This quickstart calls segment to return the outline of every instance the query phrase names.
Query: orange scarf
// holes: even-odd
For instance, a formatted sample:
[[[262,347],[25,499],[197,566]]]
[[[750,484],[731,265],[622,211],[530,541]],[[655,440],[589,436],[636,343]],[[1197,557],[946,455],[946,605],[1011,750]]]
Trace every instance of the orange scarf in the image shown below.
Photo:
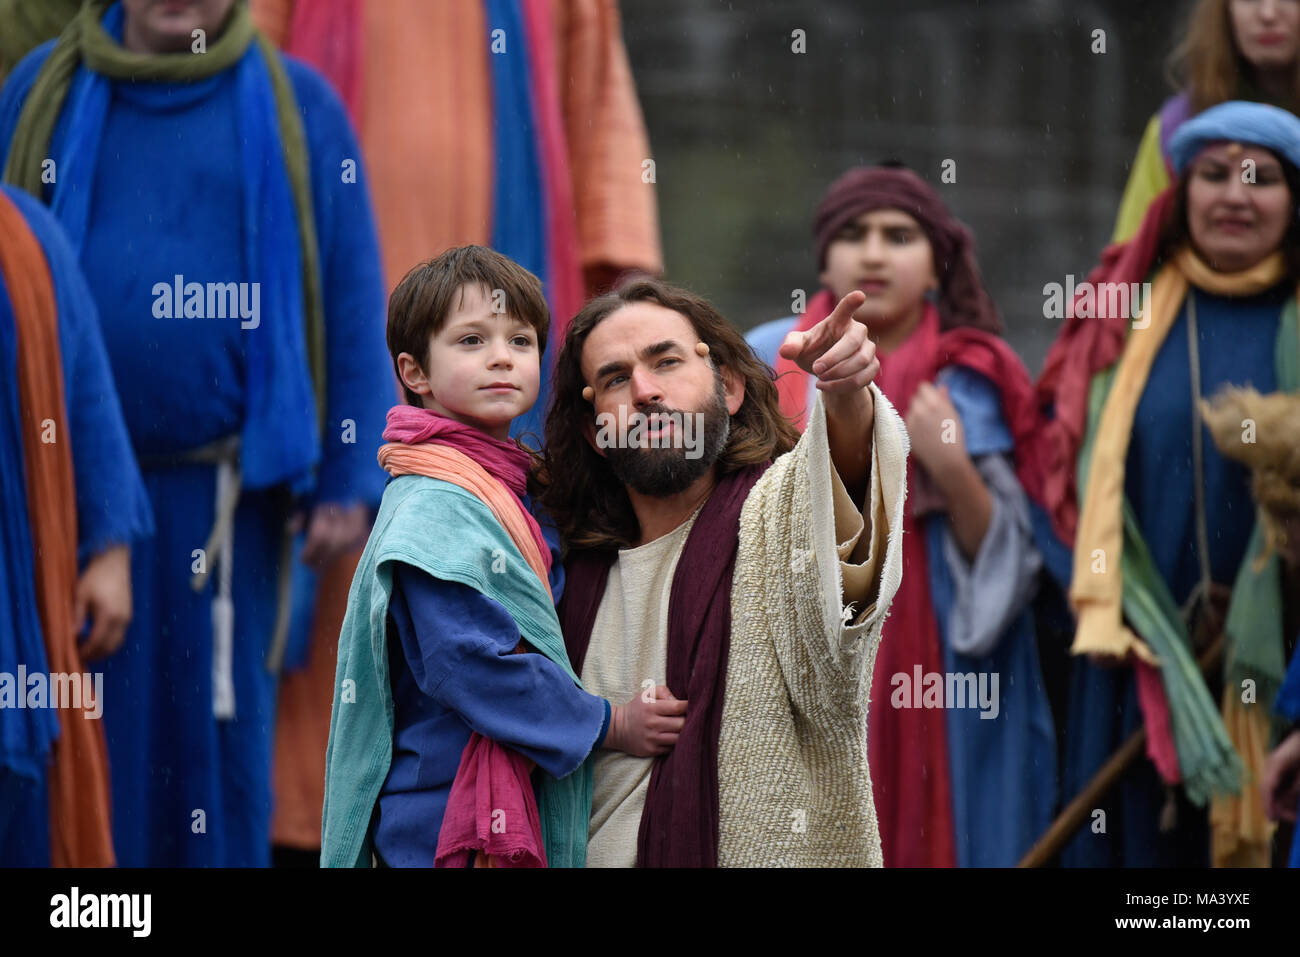
[[[462,488],[483,501],[510,536],[549,594],[550,590],[547,562],[537,544],[522,510],[507,488],[470,457],[448,446],[431,443],[411,445],[391,441],[380,447],[378,458],[380,466],[393,475],[415,474],[439,479]]]
[[[36,550],[34,558],[37,602],[50,672],[71,674],[85,671],[76,638],[79,623],[74,619],[74,596],[77,579],[77,534],[74,477],[65,406],[56,302],[51,274],[41,247],[13,202],[0,192],[0,264],[13,308],[16,328],[18,386],[21,408],[29,521]],[[113,866],[106,742],[100,721],[86,719],[74,709],[58,708],[60,736],[55,745],[49,778],[51,859],[54,866]],[[43,421],[53,422],[54,443],[42,441]]]

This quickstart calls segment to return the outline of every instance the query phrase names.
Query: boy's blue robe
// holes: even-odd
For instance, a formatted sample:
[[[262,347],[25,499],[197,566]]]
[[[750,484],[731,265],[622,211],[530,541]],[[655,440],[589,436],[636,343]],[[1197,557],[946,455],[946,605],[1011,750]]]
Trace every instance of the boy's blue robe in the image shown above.
[[[68,433],[55,441],[70,441],[75,482],[79,567],[109,546],[136,542],[153,532],[149,506],[127,435],[103,343],[96,308],[69,243],[55,219],[38,201],[18,189],[0,186],[22,213],[47,257],[58,310],[58,332]],[[11,304],[0,272],[0,466],[0,630],[0,672],[14,674],[21,663],[29,674],[49,672],[35,602],[33,547],[28,519],[22,441],[19,432],[15,326]],[[53,711],[35,711],[0,710],[0,866],[50,866],[47,776],[49,750],[59,728]]]
[[[135,616],[122,651],[105,664],[106,725],[112,770],[115,848],[121,865],[266,865],[269,861],[275,681],[264,665],[274,624],[281,534],[290,507],[285,485],[244,490],[234,522],[233,600],[235,612],[233,666],[236,718],[214,720],[212,684],[212,581],[198,594],[189,586],[197,549],[203,548],[214,520],[215,469],[209,464],[147,469],[144,477],[159,529],[156,537],[132,555]],[[247,355],[239,320],[155,317],[154,285],[182,274],[187,282],[249,281],[244,229],[266,230],[280,211],[265,208],[252,224],[242,214],[244,190],[239,158],[242,117],[236,68],[191,84],[112,83],[80,258],[97,302],[131,440],[140,457],[184,452],[239,431],[246,415]],[[382,334],[384,292],[376,239],[358,144],[336,96],[313,70],[286,58],[286,68],[302,117],[308,149],[325,310],[327,411],[312,503],[378,503],[385,478],[372,456],[394,393]],[[0,151],[7,152],[22,103],[49,48],[47,43],[18,65],[0,96]],[[50,148],[56,158],[67,140],[69,109],[65,104]],[[288,427],[314,430],[310,417],[283,410]],[[266,471],[266,464],[246,459],[242,469]],[[281,235],[297,235],[277,220]]]

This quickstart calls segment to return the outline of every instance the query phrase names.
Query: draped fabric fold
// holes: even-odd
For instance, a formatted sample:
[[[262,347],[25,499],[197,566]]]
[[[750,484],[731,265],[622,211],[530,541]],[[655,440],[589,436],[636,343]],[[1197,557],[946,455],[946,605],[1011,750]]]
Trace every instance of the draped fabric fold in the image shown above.
[[[74,477],[66,411],[53,281],[41,247],[12,202],[0,193],[0,266],[15,320],[17,380],[29,521],[35,571],[35,597],[49,673],[78,675],[83,674],[73,602],[77,578],[77,530]],[[86,719],[74,708],[57,708],[58,738],[49,772],[51,861],[55,866],[113,866],[114,860],[110,823],[107,753],[102,723]],[[56,441],[45,441],[50,422]]]

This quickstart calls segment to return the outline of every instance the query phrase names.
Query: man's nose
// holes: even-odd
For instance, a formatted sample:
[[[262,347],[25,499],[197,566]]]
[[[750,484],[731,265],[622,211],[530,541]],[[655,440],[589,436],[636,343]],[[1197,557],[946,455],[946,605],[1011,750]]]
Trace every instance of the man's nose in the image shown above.
[[[631,373],[630,379],[631,399],[638,407],[662,402],[662,391],[657,378],[646,369],[638,368]]]

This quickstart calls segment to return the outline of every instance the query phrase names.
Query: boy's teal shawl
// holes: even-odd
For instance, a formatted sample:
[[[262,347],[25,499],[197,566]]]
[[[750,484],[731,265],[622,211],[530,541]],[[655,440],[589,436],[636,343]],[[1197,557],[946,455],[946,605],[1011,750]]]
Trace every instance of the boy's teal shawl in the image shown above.
[[[371,865],[370,817],[391,764],[394,729],[394,710],[389,672],[385,621],[392,592],[392,562],[403,562],[440,579],[465,584],[499,603],[512,615],[531,648],[551,659],[581,685],[569,662],[549,593],[485,503],[456,485],[424,476],[406,475],[392,481],[385,492],[377,519],[353,579],[338,645],[338,660],[327,757],[321,864],[325,867],[366,867]],[[548,865],[552,867],[583,867],[592,795],[592,757],[588,758],[579,770],[560,780],[538,769],[534,776]]]

